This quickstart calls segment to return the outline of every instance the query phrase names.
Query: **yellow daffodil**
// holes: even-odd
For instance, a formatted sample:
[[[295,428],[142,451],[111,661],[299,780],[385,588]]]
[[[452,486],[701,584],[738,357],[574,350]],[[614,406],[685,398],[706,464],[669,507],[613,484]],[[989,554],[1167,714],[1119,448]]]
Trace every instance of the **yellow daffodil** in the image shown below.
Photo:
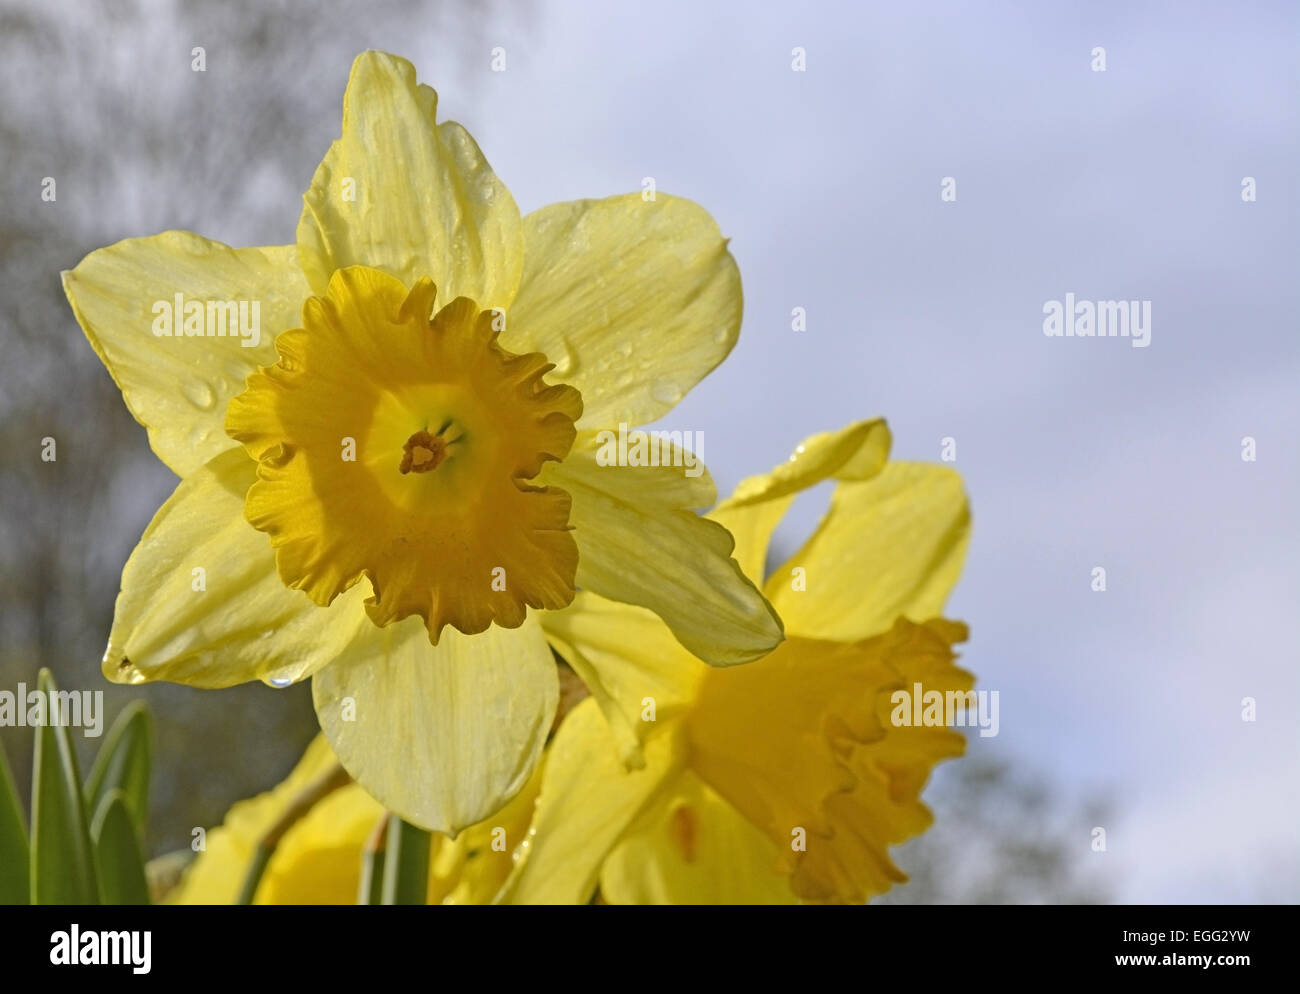
[[[263,873],[252,900],[260,904],[354,904],[358,902],[363,856],[385,814],[384,808],[353,782],[322,796],[284,833]],[[205,848],[186,871],[170,902],[181,904],[231,904],[237,899],[261,838],[336,761],[324,738],[318,735],[287,779],[269,792],[233,805],[222,825],[206,833]],[[433,835],[427,899],[429,903],[486,903],[501,886],[513,865],[511,851],[526,832],[540,779],[536,772],[522,791],[491,818],[462,832],[456,839]]]
[[[453,833],[484,818],[523,787],[538,761],[557,702],[555,665],[535,610],[565,607],[578,587],[654,611],[693,654],[718,666],[758,659],[782,639],[780,620],[735,563],[727,530],[691,512],[715,499],[712,482],[672,469],[598,465],[601,431],[657,420],[728,354],[742,318],[739,273],[712,218],[689,200],[631,195],[550,205],[524,217],[467,132],[455,122],[435,123],[437,96],[402,58],[369,51],[355,61],[344,100],[343,126],[311,182],[293,245],[237,250],[183,231],[127,240],[92,253],[63,279],[75,315],[161,459],[182,478],[126,564],[102,670],[118,683],[162,679],[215,688],[258,678],[279,687],[310,677],[320,725],[348,772],[389,809],[424,827]]]
[[[959,475],[944,466],[887,461],[891,436],[882,420],[808,438],[787,464],[745,482],[710,515],[735,533],[738,557],[751,576],[761,578],[771,535],[797,493],[825,479],[838,480],[827,515],[805,545],[767,578],[764,590],[784,618],[789,638],[768,657],[742,667],[712,670],[681,648],[654,614],[583,591],[568,610],[546,614],[544,624],[560,652],[586,680],[593,695],[568,714],[550,747],[530,833],[501,899],[514,902],[587,902],[596,890],[611,903],[861,902],[905,878],[890,860],[888,847],[924,830],[932,817],[918,797],[934,763],[963,751],[964,737],[947,725],[895,727],[893,692],[970,690],[972,677],[954,665],[952,645],[966,638],[965,626],[938,617],[959,574],[968,539],[969,513]]]

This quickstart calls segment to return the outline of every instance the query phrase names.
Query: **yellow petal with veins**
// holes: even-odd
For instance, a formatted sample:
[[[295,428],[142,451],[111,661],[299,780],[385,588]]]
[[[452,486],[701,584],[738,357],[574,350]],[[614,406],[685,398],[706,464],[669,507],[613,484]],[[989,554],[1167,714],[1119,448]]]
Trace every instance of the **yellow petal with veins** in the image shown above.
[[[476,636],[450,631],[433,647],[415,618],[381,628],[366,623],[336,661],[313,676],[313,701],[321,728],[345,769],[389,810],[424,828],[452,835],[492,815],[525,786],[539,759],[554,719],[559,693],[556,663],[533,614],[517,629],[494,626]]]
[[[63,287],[80,326],[114,380],[133,416],[147,429],[152,449],[175,474],[183,478],[235,443],[221,430],[228,400],[244,389],[245,378],[261,365],[274,361],[273,338],[296,321],[310,288],[298,268],[295,246],[235,249],[188,232],[169,231],[151,237],[127,239],[89,254],[72,270],[63,273]],[[199,314],[186,330],[185,314],[197,306]],[[247,321],[241,326],[237,316],[242,303]],[[235,304],[234,321],[226,304]]]
[[[585,904],[595,893],[604,856],[642,812],[652,808],[682,769],[679,735],[669,725],[645,744],[646,767],[628,773],[618,759],[607,726],[594,699],[581,702],[561,724],[548,751],[545,770],[528,839],[517,850],[518,862],[497,901],[515,904]]]
[[[827,479],[859,481],[871,478],[885,466],[892,440],[884,419],[879,418],[854,423],[840,430],[812,435],[799,444],[786,462],[778,465],[771,472],[743,479],[730,497],[720,503],[707,516],[729,528],[736,540],[735,557],[747,575],[760,581],[764,576],[768,546],[772,534],[799,493]]]
[[[690,701],[707,668],[680,645],[657,616],[646,609],[609,600],[588,591],[580,591],[569,610],[542,613],[539,618],[551,644],[579,676],[601,708],[623,761],[632,769],[645,765],[640,743],[662,722],[670,721],[681,714]]]
[[[620,421],[634,427],[661,418],[726,357],[738,339],[743,305],[740,273],[715,220],[702,207],[688,200],[661,194],[650,202],[632,194],[547,205],[524,218],[525,259],[518,295],[510,309],[505,344],[513,349],[544,351],[585,398],[583,429],[617,428]]]
[[[597,433],[583,432],[567,460],[547,466],[542,478],[573,495],[572,521],[579,550],[577,584],[606,598],[650,608],[665,621],[681,644],[710,665],[730,666],[759,658],[779,643],[784,634],[775,611],[732,557],[733,539],[726,529],[692,510],[711,498],[715,489],[707,475],[688,476],[684,465],[628,466],[602,464],[598,456]]]
[[[949,467],[934,464],[891,462],[875,477],[862,482],[841,483],[832,494],[830,509],[814,534],[769,579],[764,588],[792,632],[845,641],[864,638],[886,631],[900,615],[919,622],[938,616],[961,573],[970,536],[971,515],[960,475]],[[795,566],[804,569],[804,590],[794,590],[790,577]]]
[[[322,160],[305,195],[297,239],[302,268],[315,293],[324,294],[335,270],[357,264],[382,269],[408,286],[428,275],[448,300],[466,295],[487,308],[509,307],[521,277],[524,244],[520,214],[507,187],[497,178],[469,132],[456,122],[436,123],[438,95],[431,87],[417,83],[414,67],[406,60],[384,52],[366,51],[355,59],[344,96],[342,132]]]
[[[102,669],[107,679],[124,684],[163,680],[210,688],[226,687],[256,679],[280,686],[303,679],[336,659],[363,626],[373,627],[363,611],[364,587],[356,587],[323,609],[299,592],[285,587],[276,574],[274,555],[266,538],[242,517],[245,496],[255,479],[255,465],[240,448],[225,451],[181,481],[149,525],[125,565]]]
[[[794,904],[796,900],[786,876],[777,870],[779,849],[739,812],[689,770],[679,778],[674,796],[647,813],[610,854],[601,872],[601,895],[609,904],[736,905]]]

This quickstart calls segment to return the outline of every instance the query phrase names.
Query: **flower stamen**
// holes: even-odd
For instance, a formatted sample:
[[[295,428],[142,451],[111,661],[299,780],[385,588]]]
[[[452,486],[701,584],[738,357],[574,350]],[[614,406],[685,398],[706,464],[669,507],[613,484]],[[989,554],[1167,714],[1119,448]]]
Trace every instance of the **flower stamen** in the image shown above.
[[[425,429],[411,435],[403,446],[403,455],[399,467],[400,472],[405,475],[411,472],[422,473],[436,469],[448,456],[448,442],[440,435],[432,435]]]

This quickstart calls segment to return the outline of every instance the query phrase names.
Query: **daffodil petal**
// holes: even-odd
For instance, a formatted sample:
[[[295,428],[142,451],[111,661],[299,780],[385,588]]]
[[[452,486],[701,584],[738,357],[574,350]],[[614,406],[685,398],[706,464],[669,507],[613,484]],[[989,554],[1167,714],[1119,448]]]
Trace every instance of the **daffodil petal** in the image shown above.
[[[386,53],[367,50],[355,59],[345,95],[341,138],[333,142],[306,192],[297,234],[301,263],[315,294],[324,295],[333,271],[356,263],[386,271],[410,288],[422,277],[431,278],[444,302],[465,295],[484,308],[508,308],[519,284],[524,246],[520,214],[509,191],[493,172],[473,138],[456,122],[435,123],[438,94],[427,85],[417,84],[414,67],[408,61]]]
[[[491,903],[514,868],[514,851],[527,837],[545,767],[545,754],[525,787],[500,809],[481,822],[469,828],[454,840],[435,835],[430,876],[430,903],[485,905]]]
[[[313,676],[313,697],[320,726],[346,770],[384,806],[415,825],[453,835],[496,811],[523,787],[540,757],[558,702],[558,681],[554,659],[534,615],[530,615],[518,629],[495,627],[470,637],[450,628],[434,647],[420,619],[412,618],[381,628],[368,623],[335,662]]]
[[[918,622],[940,615],[948,595],[959,578],[969,540],[970,511],[959,473],[938,464],[890,462],[876,477],[862,482],[840,484],[833,493],[830,510],[809,541],[770,577],[765,590],[781,614],[790,632],[841,641],[865,638],[888,629],[899,615]],[[804,569],[802,589],[796,590],[790,576],[796,566]]]
[[[321,798],[281,839],[258,887],[254,903],[284,905],[352,905],[357,903],[364,849],[385,809],[356,784],[348,784]]]
[[[386,810],[354,782],[323,797],[281,840],[259,886],[255,903],[287,905],[316,904],[348,905],[357,904],[362,862],[367,847]],[[430,873],[426,897],[427,903],[488,904],[513,869],[511,848],[526,836],[540,781],[538,770],[525,787],[500,810],[454,839],[438,834],[431,839]]]
[[[716,223],[704,209],[690,201],[660,194],[654,201],[634,194],[549,205],[524,217],[525,267],[502,341],[508,348],[544,352],[557,366],[556,376],[582,392],[585,413],[579,426],[596,427],[646,424],[669,412],[689,390],[726,357],[737,340],[742,314],[741,276]]]
[[[579,551],[577,585],[614,600],[644,606],[660,616],[683,646],[711,665],[731,665],[762,657],[782,640],[779,617],[732,558],[733,539],[725,528],[691,511],[714,489],[706,477],[689,478],[683,466],[600,466],[591,445],[592,433],[583,433],[565,462],[548,464],[541,478],[571,494],[570,519]]]
[[[840,430],[811,436],[798,446],[789,459],[769,472],[743,479],[732,494],[707,515],[731,530],[736,542],[735,557],[747,575],[761,581],[764,575],[766,556],[771,537],[798,493],[830,478],[845,481],[867,480],[880,471],[887,461],[892,437],[883,418],[853,423]]]
[[[258,841],[287,810],[298,793],[332,766],[335,760],[324,737],[317,735],[286,779],[271,790],[234,804],[228,811],[222,824],[206,833],[204,849],[188,868],[169,902],[179,904],[233,904],[237,898]],[[265,886],[265,876],[259,894]]]
[[[253,898],[256,904],[320,904],[349,905],[357,903],[363,852],[386,813],[384,807],[353,782],[322,796],[280,839]],[[324,736],[318,734],[284,782],[271,790],[233,805],[221,825],[208,832],[205,849],[189,867],[168,902],[179,904],[230,904],[236,899],[262,836],[289,810],[303,789],[338,763]],[[489,903],[513,867],[511,850],[526,836],[541,777],[540,765],[526,786],[505,807],[453,839],[438,834],[432,839],[428,903]]]
[[[630,824],[668,788],[679,771],[680,749],[674,747],[672,727],[666,727],[645,744],[646,767],[628,772],[617,758],[608,728],[594,699],[581,702],[562,722],[549,750],[528,840],[516,852],[518,863],[497,899],[502,904],[586,904],[595,892],[602,862]]]
[[[152,449],[169,468],[182,478],[236,443],[222,429],[227,400],[244,390],[245,377],[259,366],[275,362],[273,339],[281,331],[296,324],[310,289],[298,268],[295,246],[235,249],[183,231],[169,231],[152,237],[128,239],[90,253],[75,269],[62,273],[64,290],[83,331],[118,386],[131,413],[147,429]],[[191,334],[184,333],[184,313],[195,302],[202,304],[203,318],[191,325]],[[233,326],[228,302],[247,314],[247,327]]]
[[[368,622],[364,610],[365,585],[354,587],[327,608],[316,607],[304,593],[284,587],[276,573],[273,551],[267,538],[244,519],[244,496],[255,477],[255,464],[239,448],[222,453],[183,480],[155,516],[124,567],[103,672],[111,680],[130,684],[162,679],[210,689],[258,679],[283,685],[303,678],[330,661]]]
[[[644,765],[640,742],[662,721],[674,718],[688,703],[706,667],[682,648],[659,618],[647,609],[611,601],[585,590],[577,594],[572,605],[564,610],[541,612],[541,622],[552,645],[579,676],[601,708],[623,762],[634,769]]]
[[[606,858],[600,880],[602,897],[610,904],[725,905],[765,905],[798,903],[786,876],[777,870],[778,847],[738,811],[688,770],[677,781],[675,794],[647,813]]]

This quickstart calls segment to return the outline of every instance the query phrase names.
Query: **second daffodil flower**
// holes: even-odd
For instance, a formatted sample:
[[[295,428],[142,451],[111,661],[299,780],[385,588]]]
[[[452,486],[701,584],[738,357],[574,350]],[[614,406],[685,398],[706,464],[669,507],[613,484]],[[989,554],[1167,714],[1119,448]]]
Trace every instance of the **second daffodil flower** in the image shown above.
[[[556,204],[523,217],[469,134],[456,122],[435,123],[437,96],[402,58],[369,51],[356,59],[345,95],[342,134],[325,155],[306,194],[295,245],[236,249],[181,231],[125,241],[92,253],[63,279],[80,324],[161,458],[181,479],[126,564],[103,670],[115,682],[168,680],[215,688],[255,679],[282,686],[310,677],[320,726],[347,771],[387,808],[424,827],[453,833],[489,814],[524,786],[542,750],[557,702],[556,666],[533,609],[564,608],[579,587],[654,611],[691,652],[718,666],[757,659],[782,640],[780,621],[731,557],[733,542],[725,528],[689,512],[711,501],[709,478],[596,465],[599,431],[657,420],[728,354],[742,318],[739,273],[712,218],[691,201],[635,195]]]
[[[837,481],[829,512],[802,548],[767,577],[764,589],[781,613],[790,637],[768,657],[739,668],[712,669],[678,646],[659,620],[647,611],[581,591],[570,609],[545,615],[544,623],[561,651],[593,693],[564,719],[548,751],[529,837],[517,850],[519,861],[498,900],[521,903],[586,903],[597,890],[609,903],[860,903],[906,878],[890,860],[888,848],[924,830],[931,816],[918,796],[934,764],[962,752],[965,739],[953,728],[894,724],[894,692],[967,692],[973,677],[955,665],[952,645],[966,638],[965,626],[940,617],[948,593],[959,577],[969,535],[969,511],[959,475],[946,466],[887,461],[891,438],[884,422],[875,419],[807,439],[790,461],[746,481],[711,514],[735,533],[738,557],[751,577],[762,578],[771,535],[798,493],[824,480]]]

